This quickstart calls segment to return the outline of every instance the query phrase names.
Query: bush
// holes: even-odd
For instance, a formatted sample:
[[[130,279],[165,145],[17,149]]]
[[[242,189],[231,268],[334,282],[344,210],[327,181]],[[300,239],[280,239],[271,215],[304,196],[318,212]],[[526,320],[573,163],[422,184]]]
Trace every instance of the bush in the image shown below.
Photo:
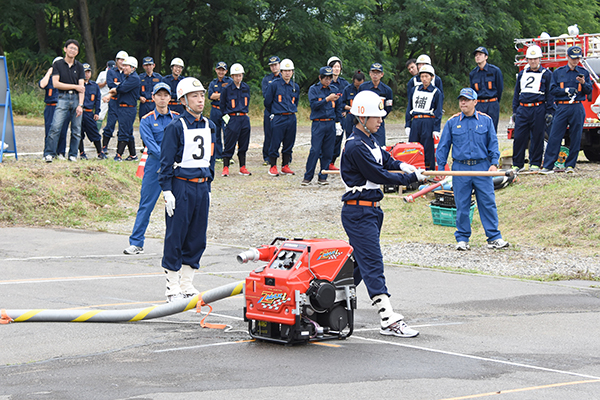
[[[14,114],[21,115],[30,115],[39,117],[43,117],[43,113],[45,105],[43,98],[43,90],[32,88],[22,88],[18,87],[14,90],[11,90],[11,97],[13,110]]]

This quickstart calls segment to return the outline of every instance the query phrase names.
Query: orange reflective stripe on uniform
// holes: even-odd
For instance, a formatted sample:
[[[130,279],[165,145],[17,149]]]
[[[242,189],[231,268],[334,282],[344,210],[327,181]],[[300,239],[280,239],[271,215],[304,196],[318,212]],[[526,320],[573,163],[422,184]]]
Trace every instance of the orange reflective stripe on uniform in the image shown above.
[[[278,102],[282,102],[282,95],[278,95]]]
[[[488,89],[492,89],[492,83],[490,80],[488,83]]]
[[[232,109],[235,109],[235,99],[231,99],[231,105]]]
[[[479,91],[479,87],[478,83],[476,83],[474,84],[475,88],[475,91]]]
[[[52,95],[52,93],[53,89],[49,89],[49,97],[53,96]]]

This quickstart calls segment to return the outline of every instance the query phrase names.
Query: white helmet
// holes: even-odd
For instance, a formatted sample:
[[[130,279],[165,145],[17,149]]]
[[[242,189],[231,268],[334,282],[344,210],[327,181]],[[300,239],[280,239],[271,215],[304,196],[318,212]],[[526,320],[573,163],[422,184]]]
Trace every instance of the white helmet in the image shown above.
[[[431,65],[425,64],[419,70],[419,74],[424,73],[428,73],[432,75],[433,76],[435,76],[435,71],[433,67]]]
[[[205,90],[202,84],[198,79],[192,77],[188,77],[181,80],[177,86],[177,98],[178,100],[189,93],[198,91],[205,92]]]
[[[57,58],[56,56],[52,62],[53,65],[56,61],[61,60],[64,58],[61,56],[57,56]]]
[[[135,69],[137,69],[138,65],[138,62],[136,58],[132,56],[128,56],[124,62],[123,61],[123,65],[127,65],[131,66]]]
[[[431,60],[429,56],[424,54],[422,54],[416,59],[416,63],[419,64],[431,64]]]
[[[336,56],[333,56],[329,58],[327,62],[327,66],[330,66],[331,63],[335,61],[338,61],[340,63],[340,67],[342,63],[341,59]]]
[[[383,117],[387,114],[384,108],[383,99],[374,92],[367,90],[358,93],[354,98],[350,112],[355,116],[376,117]]]
[[[529,47],[528,48],[526,54],[526,58],[530,59],[541,58],[542,56],[542,52],[541,48],[537,45],[533,45]]]
[[[128,53],[122,50],[118,52],[115,58],[116,59],[121,59],[125,60],[129,57]]]
[[[294,64],[292,61],[292,60],[285,58],[287,59],[282,60],[280,64],[281,67],[280,68],[281,71],[288,70],[294,70]]]
[[[182,59],[178,57],[177,57],[172,60],[170,65],[171,67],[175,65],[180,66],[183,68],[184,67],[184,63]]]
[[[232,65],[230,69],[230,75],[238,74],[242,74],[245,73],[244,69],[242,65],[238,63],[236,63]]]

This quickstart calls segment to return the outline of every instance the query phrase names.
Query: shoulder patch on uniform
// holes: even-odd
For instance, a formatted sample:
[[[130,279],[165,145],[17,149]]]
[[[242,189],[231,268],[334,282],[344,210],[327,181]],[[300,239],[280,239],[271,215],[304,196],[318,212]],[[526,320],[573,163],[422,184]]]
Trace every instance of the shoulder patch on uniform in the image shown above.
[[[154,114],[154,110],[146,114],[141,118],[144,119],[148,117],[149,117],[149,116]]]
[[[171,111],[172,114],[177,115],[181,115],[179,113],[175,111]]]
[[[475,111],[480,115],[485,116],[491,119],[491,117],[487,114],[480,111]]]

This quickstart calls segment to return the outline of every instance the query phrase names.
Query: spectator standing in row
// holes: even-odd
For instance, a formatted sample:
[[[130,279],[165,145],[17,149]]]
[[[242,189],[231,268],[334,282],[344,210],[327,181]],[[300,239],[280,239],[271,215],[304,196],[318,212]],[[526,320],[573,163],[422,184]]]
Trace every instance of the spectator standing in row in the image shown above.
[[[106,65],[106,69],[100,72],[96,80],[96,82],[100,89],[101,99],[108,94],[109,88],[107,84],[107,72],[115,66],[116,64],[114,60],[109,60]],[[103,121],[107,114],[109,106],[109,104],[101,101],[99,118],[97,122],[98,128],[100,130],[102,126]]]
[[[102,134],[103,138],[102,144],[103,146],[103,151],[107,156],[108,152],[108,146],[113,135],[118,119],[118,114],[119,104],[116,95],[111,95],[108,103],[107,122]],[[125,51],[121,50],[117,54],[115,58],[115,65],[112,69],[108,70],[106,79],[109,90],[114,89],[121,83],[124,77],[123,68],[124,70],[123,63],[129,56]],[[106,95],[102,97],[106,99]]]
[[[44,152],[44,157],[46,162],[52,162],[53,158],[57,156],[57,148],[59,136],[65,121],[69,119],[71,126],[71,133],[68,157],[69,161],[77,161],[78,148],[81,134],[81,122],[83,111],[83,103],[85,90],[84,83],[84,73],[82,64],[74,58],[79,54],[79,42],[73,39],[70,39],[65,42],[64,50],[65,54],[64,58],[53,63],[52,81],[53,85],[59,92],[59,96],[56,109],[50,131],[46,141]]]
[[[223,128],[223,121],[222,119],[223,115],[220,108],[220,99],[223,88],[232,82],[231,78],[226,75],[228,68],[227,64],[223,61],[219,61],[215,67],[215,71],[217,78],[210,82],[208,90],[208,97],[211,102],[210,119],[216,126],[215,158],[218,160],[222,160],[223,146],[223,136],[222,132]]]
[[[176,56],[171,62],[171,74],[163,77],[162,82],[166,83],[170,86],[172,99],[169,105],[170,110],[178,113],[183,114],[184,110],[184,106],[178,101],[176,92],[178,84],[186,77],[181,74],[184,68],[184,63],[182,59]]]
[[[53,87],[52,80],[52,75],[53,69],[52,65],[38,84],[40,88],[45,90],[45,96],[44,100],[45,104],[44,112],[45,132],[45,141],[47,140],[58,101],[58,90]],[[66,119],[61,129],[61,130],[57,146],[57,157],[60,159],[65,159],[66,145],[66,140],[69,123],[70,121]],[[54,59],[53,63],[64,58],[59,56]]]
[[[393,93],[390,87],[380,81],[384,75],[383,66],[379,63],[375,63],[371,65],[369,73],[371,80],[364,83],[360,86],[359,91],[369,90],[374,92],[384,99],[384,106],[387,116],[391,112],[393,104]],[[383,117],[383,121],[377,132],[373,133],[373,135],[381,146],[385,146],[386,144],[385,117]]]
[[[503,92],[503,76],[501,71],[498,67],[487,62],[489,54],[488,50],[484,47],[480,45],[473,53],[477,66],[471,71],[469,76],[470,80],[470,86],[477,94],[477,110],[492,117],[495,132],[497,132],[498,126],[500,107],[500,103]]]
[[[141,87],[140,92],[139,119],[141,122],[142,117],[155,109],[155,105],[153,102],[153,98],[154,86],[162,82],[162,76],[154,71],[155,65],[153,58],[148,56],[143,58],[143,65],[144,73],[139,76]]]
[[[332,86],[336,86],[338,90],[338,94],[342,95],[345,88],[351,84],[341,76],[342,68],[342,61],[336,56],[331,56],[326,64],[331,67],[333,72]],[[346,113],[345,109],[342,107],[342,112],[336,121],[336,136],[334,144],[334,150],[331,163],[328,168],[330,170],[339,170],[335,165],[335,161],[340,155],[340,150],[344,132],[344,128],[342,123]]]
[[[262,151],[263,159],[265,166],[269,165],[269,154],[272,132],[270,115],[265,108],[264,113],[264,123],[263,121],[264,138]],[[269,59],[269,67],[271,72],[264,77],[261,84],[262,93],[264,99],[269,84],[280,76],[280,58],[277,56],[271,56]]]
[[[427,54],[422,54],[415,60],[416,64],[417,72],[407,83],[407,94],[410,94],[412,88],[418,86],[422,85],[420,72],[422,67],[426,65],[432,66],[431,58]],[[435,75],[430,84],[434,86],[440,90],[442,95],[442,102],[443,100],[443,84],[441,78],[437,75]]]
[[[354,74],[352,80],[352,84],[347,86],[344,90],[342,96],[342,101],[345,113],[346,113],[342,123],[343,124],[346,137],[347,139],[353,131],[354,123],[354,117],[351,113],[351,109],[353,101],[359,90],[360,85],[365,82],[365,75],[358,69]]]
[[[106,155],[102,151],[101,138],[97,124],[99,117],[101,100],[100,89],[96,82],[91,80],[92,72],[91,66],[87,63],[83,64],[85,79],[85,93],[83,105],[83,113],[81,125],[81,139],[79,145],[79,157],[84,160],[88,159],[84,149],[84,139],[86,135],[96,148],[98,159],[105,159]]]

